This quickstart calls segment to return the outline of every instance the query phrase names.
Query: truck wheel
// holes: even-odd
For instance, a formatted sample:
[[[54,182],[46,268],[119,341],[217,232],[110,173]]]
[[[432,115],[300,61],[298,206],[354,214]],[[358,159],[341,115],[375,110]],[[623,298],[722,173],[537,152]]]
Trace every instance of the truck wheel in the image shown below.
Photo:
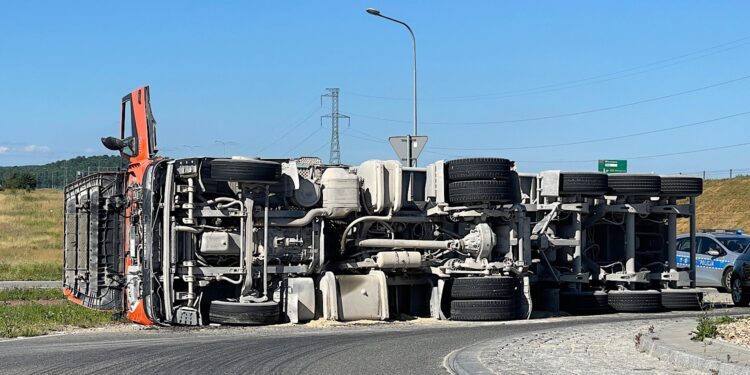
[[[468,158],[453,160],[446,162],[448,179],[450,181],[481,180],[487,180],[508,179],[510,173],[511,161],[503,158]]]
[[[607,174],[595,172],[560,172],[560,193],[566,195],[600,196],[605,194],[609,191],[608,178]]]
[[[450,183],[448,188],[449,198],[449,203],[465,204],[480,203],[496,203],[503,204],[512,202],[513,194],[509,180],[472,180],[470,181],[462,181]]]
[[[608,176],[608,184],[612,193],[616,195],[645,195],[654,196],[659,195],[661,188],[661,180],[658,175],[642,174],[612,174]]]
[[[624,291],[610,291],[608,294],[608,303],[615,311],[622,312],[656,312],[662,310],[661,299],[661,292],[654,290],[650,290],[634,291],[626,290]]]
[[[507,276],[494,276],[490,277],[463,277],[454,279],[451,291],[451,297],[456,300],[487,299],[509,299],[514,296],[515,286],[515,278]]]
[[[585,291],[580,293],[570,292],[564,292],[560,293],[560,309],[574,315],[585,315],[602,314],[611,312],[611,309],[609,305],[607,292],[599,291]]]
[[[214,159],[210,161],[210,177],[215,180],[222,181],[248,182],[251,183],[274,183],[278,182],[281,176],[281,165],[275,162],[269,161],[250,159]]]
[[[695,197],[701,195],[703,191],[703,179],[695,177],[667,176],[661,176],[661,195],[664,196],[679,198],[690,197]]]
[[[515,306],[513,298],[505,300],[455,300],[451,302],[451,319],[459,321],[493,321],[510,320],[515,318]]]
[[[677,289],[667,289],[661,291],[662,303],[663,307],[670,310],[701,310],[702,308],[703,292],[697,291],[690,289],[683,290]]]
[[[735,307],[747,307],[750,303],[750,294],[747,288],[744,287],[742,280],[738,277],[734,277],[732,280],[732,300]]]
[[[218,300],[211,301],[209,312],[209,319],[211,323],[215,323],[231,325],[265,325],[278,323],[280,315],[280,308],[277,302],[272,301],[253,303],[247,303]]]

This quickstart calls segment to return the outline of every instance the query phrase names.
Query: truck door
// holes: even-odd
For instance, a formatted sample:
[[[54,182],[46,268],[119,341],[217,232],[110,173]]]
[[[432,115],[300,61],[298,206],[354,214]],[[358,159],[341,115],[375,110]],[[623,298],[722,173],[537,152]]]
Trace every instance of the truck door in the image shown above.
[[[156,144],[156,124],[150,108],[148,85],[135,90],[122,98],[119,138],[110,137],[101,139],[107,148],[119,151],[123,159],[122,171],[97,173],[78,179],[65,188],[64,259],[64,291],[70,300],[93,309],[126,311],[131,320],[146,324],[150,322],[145,313],[136,283],[130,282],[131,288],[127,290],[129,269],[140,266],[140,257],[136,250],[142,238],[130,233],[140,233],[140,219],[143,215],[142,189],[145,173],[153,161],[158,150]],[[127,306],[124,290],[134,291],[128,297]],[[137,279],[146,275],[135,275]]]

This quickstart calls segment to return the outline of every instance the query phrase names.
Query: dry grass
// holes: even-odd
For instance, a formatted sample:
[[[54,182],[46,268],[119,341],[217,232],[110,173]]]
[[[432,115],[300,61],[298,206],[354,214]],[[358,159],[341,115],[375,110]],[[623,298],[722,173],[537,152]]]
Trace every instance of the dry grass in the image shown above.
[[[55,280],[60,279],[62,273],[63,243],[63,194],[60,190],[44,189],[32,192],[18,191],[6,191],[0,192],[0,280]]]
[[[750,187],[750,175],[731,179],[713,180],[705,181],[703,194],[696,199],[697,229],[714,228],[723,228],[732,229],[741,228],[750,231]],[[678,233],[687,233],[689,229],[689,221],[682,219],[678,224]]]

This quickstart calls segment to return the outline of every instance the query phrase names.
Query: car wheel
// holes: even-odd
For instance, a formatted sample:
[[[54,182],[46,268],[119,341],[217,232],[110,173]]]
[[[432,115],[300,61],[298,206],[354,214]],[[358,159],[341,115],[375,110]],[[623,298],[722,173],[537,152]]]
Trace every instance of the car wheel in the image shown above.
[[[747,307],[750,303],[750,294],[746,290],[740,277],[735,276],[732,280],[731,287],[732,285],[731,292],[733,304],[737,307]]]
[[[728,267],[724,272],[722,277],[722,281],[721,281],[723,292],[725,292],[730,293],[732,288],[732,283],[731,285],[733,267]]]

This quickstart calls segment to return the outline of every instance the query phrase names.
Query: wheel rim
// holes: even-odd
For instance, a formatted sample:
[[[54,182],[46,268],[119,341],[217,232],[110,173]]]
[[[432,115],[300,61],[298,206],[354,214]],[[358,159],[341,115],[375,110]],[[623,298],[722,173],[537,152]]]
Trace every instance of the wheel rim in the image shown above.
[[[732,282],[732,289],[731,287],[733,301],[736,303],[742,299],[742,283],[740,279],[739,278],[735,278]]]

